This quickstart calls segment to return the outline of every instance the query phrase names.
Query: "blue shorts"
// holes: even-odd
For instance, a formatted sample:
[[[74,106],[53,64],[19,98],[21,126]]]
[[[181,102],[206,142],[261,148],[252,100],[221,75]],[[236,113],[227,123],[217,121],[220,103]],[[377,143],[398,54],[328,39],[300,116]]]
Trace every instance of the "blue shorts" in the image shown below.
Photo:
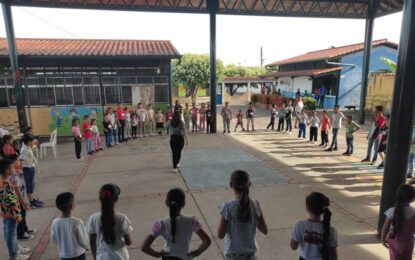
[[[26,192],[30,194],[34,192],[35,186],[35,177],[36,171],[34,167],[30,168],[23,167],[23,175],[26,187]]]

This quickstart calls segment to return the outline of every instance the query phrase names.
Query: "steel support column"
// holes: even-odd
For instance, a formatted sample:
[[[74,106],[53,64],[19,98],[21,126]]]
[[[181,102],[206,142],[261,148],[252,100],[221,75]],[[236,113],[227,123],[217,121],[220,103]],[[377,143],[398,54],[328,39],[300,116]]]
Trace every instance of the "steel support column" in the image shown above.
[[[19,69],[17,53],[15,38],[11,8],[10,4],[6,1],[1,4],[2,6],[3,15],[5,24],[5,28],[7,37],[8,49],[10,62],[10,66],[13,74],[13,89],[16,100],[16,107],[18,118],[20,130],[23,131],[27,126],[27,119],[25,109],[24,95],[22,87],[22,79],[20,69]]]
[[[368,7],[368,12],[366,20],[365,37],[365,42],[363,58],[362,76],[361,85],[361,92],[359,112],[359,123],[364,125],[365,119],[365,114],[366,102],[368,83],[368,76],[370,68],[370,63],[372,48],[372,42],[374,22],[376,10],[375,0],[370,0]]]
[[[101,106],[103,113],[104,115],[105,113],[105,102],[106,104],[105,95],[105,90],[102,79],[102,69],[100,65],[98,73],[99,81],[100,98],[101,102]]]
[[[415,4],[413,0],[404,0],[403,18],[398,57],[398,66],[396,72],[390,124],[389,131],[387,152],[380,207],[378,227],[379,234],[385,219],[384,212],[394,205],[397,187],[406,182],[406,177],[413,125],[413,118],[415,114],[415,87],[415,74],[413,70],[415,67]]]
[[[212,114],[212,118],[211,131],[212,133],[216,133],[217,127],[217,107],[216,109],[217,104],[216,100],[217,92],[216,87],[217,89],[216,68],[216,13],[218,9],[219,5],[219,0],[212,0],[207,2],[210,15],[210,87],[211,91],[210,96],[210,102]]]
[[[168,64],[168,71],[169,75],[168,82],[168,93],[169,97],[168,99],[170,100],[168,100],[170,107],[173,107],[172,92],[173,83],[172,80],[173,80],[172,77],[172,64],[171,60]]]

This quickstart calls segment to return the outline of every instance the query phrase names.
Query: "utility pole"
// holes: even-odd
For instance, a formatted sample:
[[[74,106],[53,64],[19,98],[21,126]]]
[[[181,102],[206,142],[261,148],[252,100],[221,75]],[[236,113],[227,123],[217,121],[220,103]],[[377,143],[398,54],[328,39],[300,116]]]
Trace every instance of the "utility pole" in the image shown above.
[[[262,68],[264,63],[263,52],[263,48],[261,45],[260,50],[260,65]]]

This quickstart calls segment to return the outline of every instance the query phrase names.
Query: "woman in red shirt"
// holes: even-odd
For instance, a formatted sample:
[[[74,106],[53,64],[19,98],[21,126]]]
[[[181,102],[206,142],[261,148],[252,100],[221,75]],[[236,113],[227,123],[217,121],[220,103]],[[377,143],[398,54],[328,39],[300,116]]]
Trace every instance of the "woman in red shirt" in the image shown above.
[[[331,123],[327,113],[327,111],[323,111],[323,117],[321,127],[321,139],[322,141],[320,145],[318,146],[322,146],[327,147],[329,143],[328,134],[329,130],[331,126]]]

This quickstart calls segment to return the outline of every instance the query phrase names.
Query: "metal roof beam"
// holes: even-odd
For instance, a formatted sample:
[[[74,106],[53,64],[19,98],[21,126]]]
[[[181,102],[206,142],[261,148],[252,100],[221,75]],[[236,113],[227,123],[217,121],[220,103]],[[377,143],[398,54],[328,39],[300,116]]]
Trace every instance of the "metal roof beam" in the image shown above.
[[[217,9],[217,14],[265,16],[304,17],[339,18],[348,18],[367,19],[368,0],[221,0]],[[6,0],[0,0],[1,3],[6,1],[15,6],[45,7],[60,8],[87,9],[110,10],[139,11],[159,12],[182,13],[209,13],[208,6],[211,0],[109,0]],[[380,7],[376,15],[377,17],[400,11],[403,5],[402,0],[374,0],[378,2]]]

